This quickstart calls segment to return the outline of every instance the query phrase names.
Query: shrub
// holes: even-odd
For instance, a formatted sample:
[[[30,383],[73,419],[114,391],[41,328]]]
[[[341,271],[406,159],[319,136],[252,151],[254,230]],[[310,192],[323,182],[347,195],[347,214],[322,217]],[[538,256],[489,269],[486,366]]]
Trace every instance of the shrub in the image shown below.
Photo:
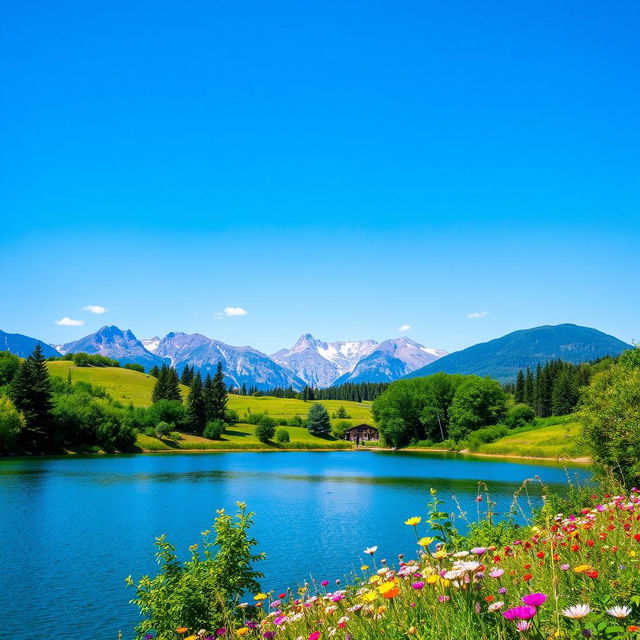
[[[213,420],[208,422],[205,426],[203,434],[205,438],[216,440],[220,440],[222,435],[225,430],[225,423],[220,420]]]
[[[234,424],[239,422],[240,418],[238,412],[232,409],[226,409],[225,415],[225,419],[226,423],[230,424]]]
[[[527,404],[520,403],[522,404],[517,404],[508,411],[504,420],[504,422],[509,428],[513,429],[533,424],[536,418],[535,410]]]
[[[281,444],[290,442],[290,435],[287,430],[283,428],[278,428],[275,435],[276,442]]]
[[[173,428],[181,429],[187,424],[187,415],[186,410],[182,403],[176,400],[160,399],[146,410],[146,421],[148,425],[154,427],[160,422],[166,422],[173,425]]]
[[[351,423],[345,420],[341,420],[334,424],[332,428],[332,434],[335,438],[340,440],[344,439],[345,434],[347,429],[351,428]]]
[[[495,441],[509,433],[508,427],[504,425],[493,425],[495,426],[486,427],[470,433],[467,438],[467,447],[472,451],[476,451],[482,444],[486,444]]]
[[[26,425],[24,417],[15,407],[9,398],[4,396],[0,396],[0,453],[9,453],[15,450],[16,443],[20,434]]]
[[[138,364],[134,363],[128,363],[124,365],[124,368],[142,373],[145,373],[145,369],[143,365]]]
[[[154,435],[159,439],[170,435],[173,429],[173,425],[170,423],[164,421],[160,421],[155,427],[154,431]]]
[[[175,552],[175,547],[169,543],[164,535],[156,539],[156,558],[160,568],[158,575],[152,578],[145,574],[136,585],[130,575],[126,581],[128,586],[135,587],[136,596],[132,601],[138,608],[143,619],[136,627],[137,640],[142,640],[150,632],[159,639],[177,638],[176,629],[182,627],[197,630],[204,628],[215,630],[244,620],[244,610],[237,606],[237,601],[247,593],[257,594],[260,590],[258,580],[264,576],[253,568],[254,563],[264,558],[266,554],[252,552],[257,540],[248,536],[253,514],[247,512],[245,503],[237,503],[239,509],[234,518],[222,510],[218,511],[213,527],[215,538],[209,529],[202,533],[202,544],[189,547],[190,559],[182,563]]]
[[[263,414],[259,419],[256,425],[255,433],[257,438],[260,442],[267,443],[272,440],[275,434],[276,423],[274,419],[268,416]]]

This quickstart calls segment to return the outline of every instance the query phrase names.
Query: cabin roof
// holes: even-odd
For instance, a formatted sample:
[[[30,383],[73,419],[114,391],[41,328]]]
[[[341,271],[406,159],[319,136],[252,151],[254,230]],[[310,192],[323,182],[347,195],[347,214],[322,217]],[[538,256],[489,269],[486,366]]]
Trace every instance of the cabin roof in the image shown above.
[[[346,428],[346,432],[354,431],[355,430],[372,429],[376,431],[378,431],[379,430],[375,427],[371,425],[364,423],[358,425],[352,426],[347,429]]]

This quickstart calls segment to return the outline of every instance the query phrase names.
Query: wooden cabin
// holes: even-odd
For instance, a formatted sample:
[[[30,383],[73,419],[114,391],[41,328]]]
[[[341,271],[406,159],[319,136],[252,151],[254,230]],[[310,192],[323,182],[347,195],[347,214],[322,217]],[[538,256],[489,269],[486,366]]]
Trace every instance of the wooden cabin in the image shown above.
[[[349,428],[345,432],[344,439],[354,442],[358,445],[365,442],[375,441],[379,440],[379,430],[376,428],[367,424],[361,424]]]

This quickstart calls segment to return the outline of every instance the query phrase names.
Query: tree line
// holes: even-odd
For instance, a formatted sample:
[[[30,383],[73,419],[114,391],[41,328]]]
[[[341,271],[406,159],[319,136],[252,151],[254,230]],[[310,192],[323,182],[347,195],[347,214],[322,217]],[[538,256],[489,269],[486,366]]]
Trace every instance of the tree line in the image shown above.
[[[305,401],[328,400],[341,400],[357,402],[367,402],[372,401],[387,389],[390,383],[375,383],[346,383],[335,387],[319,388],[306,385],[301,391],[297,391],[290,387],[276,387],[265,390],[260,390],[253,385],[247,388],[245,384],[239,389],[231,391],[240,395],[269,396],[283,398],[299,399]]]

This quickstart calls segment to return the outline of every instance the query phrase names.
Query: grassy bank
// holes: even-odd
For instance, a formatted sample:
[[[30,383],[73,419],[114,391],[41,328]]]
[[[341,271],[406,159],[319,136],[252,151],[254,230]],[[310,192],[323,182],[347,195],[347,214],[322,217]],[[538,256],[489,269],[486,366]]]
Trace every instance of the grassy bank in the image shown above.
[[[136,445],[142,451],[176,451],[255,450],[318,450],[353,449],[352,445],[348,442],[319,438],[312,435],[305,429],[300,427],[286,427],[292,442],[281,445],[273,443],[262,443],[255,437],[255,426],[247,424],[236,424],[224,433],[221,440],[217,441],[189,434],[181,434],[181,438],[177,440],[169,439],[160,439],[142,434],[138,434]]]

